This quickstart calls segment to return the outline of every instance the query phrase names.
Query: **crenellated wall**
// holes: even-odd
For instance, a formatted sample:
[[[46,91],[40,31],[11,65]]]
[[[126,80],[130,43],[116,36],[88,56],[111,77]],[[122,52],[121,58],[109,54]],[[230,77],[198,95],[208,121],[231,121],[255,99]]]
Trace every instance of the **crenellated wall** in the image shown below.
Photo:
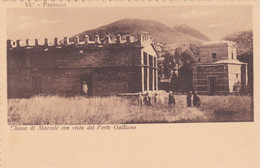
[[[72,42],[66,37],[61,41],[56,38],[51,43],[47,38],[42,45],[36,38],[33,45],[28,39],[24,43],[19,40],[15,42],[7,40],[7,56],[8,78],[8,98],[19,97],[29,97],[36,94],[59,95],[78,95],[82,94],[82,80],[87,81],[91,90],[90,94],[94,96],[103,95],[110,95],[128,92],[137,92],[142,91],[142,67],[147,65],[142,65],[142,54],[145,50],[152,58],[157,58],[157,55],[153,48],[150,35],[145,34],[137,38],[129,36],[127,36],[123,41],[120,34],[112,38],[109,36],[102,37],[102,41],[98,35],[94,36],[94,41],[90,41],[86,35],[84,41],[80,41],[78,37],[74,38]]]

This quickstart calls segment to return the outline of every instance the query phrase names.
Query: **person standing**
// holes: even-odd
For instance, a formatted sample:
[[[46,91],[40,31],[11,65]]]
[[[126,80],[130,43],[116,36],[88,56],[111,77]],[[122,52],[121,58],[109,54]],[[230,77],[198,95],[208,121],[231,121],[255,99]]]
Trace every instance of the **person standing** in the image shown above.
[[[199,97],[197,92],[194,92],[193,100],[193,104],[194,106],[199,108],[200,106],[201,108],[201,101]]]
[[[191,107],[191,105],[192,99],[191,101],[192,97],[192,91],[189,91],[186,98],[187,100],[187,107]]]
[[[147,105],[150,106],[152,105],[152,96],[150,91],[148,91],[147,94]]]
[[[154,104],[157,105],[158,101],[158,95],[159,94],[155,93],[154,98]]]
[[[138,94],[138,104],[141,106],[143,106],[143,97],[140,91]]]
[[[83,81],[83,87],[82,85],[83,92],[83,94],[86,98],[88,95],[88,87],[86,81]]]
[[[171,105],[175,105],[175,99],[173,94],[171,90],[169,93],[169,100],[168,104]]]

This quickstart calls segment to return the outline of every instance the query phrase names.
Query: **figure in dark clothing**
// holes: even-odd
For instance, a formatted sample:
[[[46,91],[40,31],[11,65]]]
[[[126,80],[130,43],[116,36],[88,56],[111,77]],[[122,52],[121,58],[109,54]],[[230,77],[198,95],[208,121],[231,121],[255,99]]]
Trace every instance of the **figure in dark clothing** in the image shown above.
[[[169,93],[169,105],[175,105],[175,99],[173,94],[171,90]]]
[[[154,105],[157,105],[158,99],[158,95],[159,94],[155,93],[154,98]]]
[[[146,105],[151,106],[152,105],[152,101],[151,103],[152,100],[152,97],[150,93],[151,92],[147,92],[145,97],[145,101]]]
[[[193,92],[189,91],[187,97],[186,96],[187,102],[187,107],[191,107],[191,105],[192,99],[191,101],[192,97],[192,93]]]
[[[138,104],[141,106],[143,106],[143,97],[140,91],[138,94]]]
[[[198,94],[196,91],[194,94],[193,100],[193,104],[194,106],[199,108],[200,106],[201,108],[201,101],[199,97],[198,98]]]

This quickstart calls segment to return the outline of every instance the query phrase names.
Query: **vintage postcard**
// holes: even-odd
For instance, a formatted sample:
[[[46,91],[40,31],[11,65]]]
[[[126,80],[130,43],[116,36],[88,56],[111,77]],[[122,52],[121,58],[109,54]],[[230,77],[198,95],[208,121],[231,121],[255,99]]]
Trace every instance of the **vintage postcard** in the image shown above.
[[[260,128],[258,99],[259,85],[259,78],[257,74],[260,49],[260,3],[256,1],[172,1],[28,1],[0,1],[0,29],[0,56],[1,62],[0,79],[1,99],[0,103],[1,117],[0,165],[5,168],[14,167],[75,167],[113,168],[188,167],[260,167]]]

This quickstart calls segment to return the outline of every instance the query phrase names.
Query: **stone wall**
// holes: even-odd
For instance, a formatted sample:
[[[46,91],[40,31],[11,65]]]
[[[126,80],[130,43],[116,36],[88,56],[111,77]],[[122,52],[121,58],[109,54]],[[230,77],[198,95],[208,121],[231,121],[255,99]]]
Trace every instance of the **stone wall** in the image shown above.
[[[206,64],[203,64],[199,65],[194,65],[193,68],[193,87],[196,92],[197,90],[199,94],[210,94],[210,84],[209,82],[210,78],[215,78],[216,82],[216,93],[214,94],[228,94],[229,92],[229,88],[228,71],[227,66],[222,64],[216,65],[217,64],[212,64],[204,65]]]
[[[229,88],[230,92],[240,92],[240,90],[245,89],[245,88],[247,84],[247,73],[245,69],[246,69],[246,64],[239,65],[235,64],[229,64],[228,67],[229,84]]]
[[[143,50],[149,53],[147,54],[153,57],[153,60],[157,61],[157,57],[156,52],[152,50],[151,41],[149,46],[149,38],[146,34],[146,38],[142,38],[145,42],[131,42],[128,36],[127,41],[122,41],[118,35],[117,41],[113,42],[107,38],[107,43],[101,43],[95,36],[95,42],[91,42],[86,39],[88,43],[81,43],[77,40],[73,43],[68,44],[68,39],[64,39],[63,44],[59,45],[57,39],[54,40],[54,45],[50,45],[45,41],[45,45],[39,45],[35,42],[36,46],[30,46],[28,41],[23,47],[19,41],[14,45],[9,40],[7,46],[8,86],[8,98],[21,97],[29,97],[35,94],[58,95],[62,95],[69,96],[82,94],[82,81],[87,81],[90,95],[94,96],[109,95],[142,91],[142,67],[147,66],[142,63],[142,56]],[[156,74],[156,68],[157,64],[153,63],[153,65],[147,65],[153,67],[151,72]],[[151,78],[150,81],[156,82],[158,79]]]
[[[230,60],[234,59],[236,60],[237,58],[236,45],[232,45],[227,43],[218,43],[220,44],[202,45],[200,48],[200,62],[206,62],[204,63],[211,62],[215,62],[221,60]],[[216,58],[213,58],[213,53],[217,54],[216,55]]]

